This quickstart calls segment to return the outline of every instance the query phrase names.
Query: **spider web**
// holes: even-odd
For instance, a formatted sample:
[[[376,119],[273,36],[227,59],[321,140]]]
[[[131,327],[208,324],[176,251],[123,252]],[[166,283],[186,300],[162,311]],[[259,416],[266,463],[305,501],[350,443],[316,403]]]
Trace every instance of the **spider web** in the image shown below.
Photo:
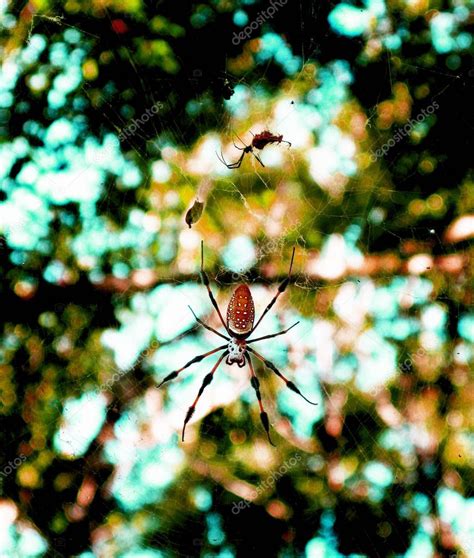
[[[230,289],[235,285],[243,281],[252,283],[255,287],[256,292],[257,316],[274,292],[274,288],[258,289],[260,279],[258,275],[253,277],[246,274],[246,270],[237,271],[233,267],[232,283],[225,282],[230,270],[225,266],[220,266],[215,275],[216,286],[214,290],[220,293],[221,308],[230,294]],[[317,286],[313,278],[303,272],[299,272],[293,288],[301,291],[302,296],[298,296],[298,303],[303,307],[307,305],[307,301],[315,296],[324,296],[324,290],[333,291],[347,284],[348,280],[334,281],[328,286]],[[230,176],[224,180],[224,185],[212,188],[212,196],[222,188],[228,193],[233,194],[242,201],[243,211],[247,211],[249,220],[254,220],[261,223],[265,222],[265,217],[252,209],[245,193],[242,192],[241,185],[245,185],[246,173],[242,171],[236,179]],[[324,394],[325,410],[327,415],[333,411],[337,414],[339,410],[337,400],[337,396],[332,393],[338,383],[337,379],[332,378],[330,372],[323,379],[321,386]],[[242,396],[247,406],[245,411],[253,415],[249,407],[256,404],[252,400],[252,392],[248,398],[243,390],[249,391],[246,378],[243,382],[239,375],[240,370],[227,370],[219,370],[219,374],[230,376],[236,382],[234,386],[236,399]],[[266,385],[265,404],[274,421],[278,423],[277,415],[282,413],[275,401],[276,392]],[[289,312],[292,319],[287,319],[288,305],[288,296],[281,298],[276,309],[280,320],[280,327],[287,327],[297,316]],[[206,397],[213,402],[206,406],[209,410],[221,406],[221,387],[217,381],[206,392]],[[289,351],[298,353],[298,349],[291,345],[291,340],[287,345],[281,342],[279,346],[261,349],[267,357],[273,360],[279,351]],[[286,242],[278,237],[277,242],[271,243],[273,256],[276,252],[283,262],[288,257],[288,246]],[[212,467],[204,466],[200,473],[221,491],[223,483],[227,490],[230,483],[225,484],[213,474]],[[305,237],[299,231],[304,227],[296,225],[293,235],[293,240],[297,243],[299,252],[303,254],[303,261],[307,254]],[[253,169],[247,172],[249,176],[249,184],[253,182],[254,174],[261,180],[265,188],[271,190],[272,186],[271,181],[261,176],[261,170],[256,162],[252,160]],[[371,202],[371,191],[368,191],[367,206],[363,214],[352,215],[353,218],[362,219],[367,222],[370,229],[370,222],[367,218],[372,209]],[[257,437],[260,427],[254,411],[252,424],[247,423],[248,430],[247,437]],[[348,197],[347,205],[343,205],[342,210],[345,217],[351,217],[350,210],[350,195],[357,192],[349,188],[345,189],[344,195]],[[205,440],[215,426],[204,420],[200,425],[201,435]],[[304,343],[307,337],[311,335],[312,329],[308,328],[298,333],[297,342]],[[319,215],[324,214],[327,204],[316,209],[311,216],[311,221],[316,223]],[[399,296],[411,298],[416,301],[416,296],[410,288],[400,290]],[[365,462],[369,462],[372,456],[370,451],[366,451],[363,447],[358,447]],[[207,540],[212,544],[217,544],[220,539],[218,535],[213,541],[212,530],[208,527]],[[224,124],[222,128],[223,134],[229,137],[233,132],[231,124]],[[280,131],[284,119],[280,119],[275,126],[261,125],[265,129],[274,129]],[[258,255],[258,248],[254,266],[257,270],[261,262],[265,259],[265,255]],[[191,370],[190,374],[201,375],[211,364],[199,366],[199,372]],[[341,305],[350,303],[352,291],[340,301]],[[380,394],[383,387],[372,389],[371,396],[375,398]],[[394,468],[395,475],[400,468],[398,461],[394,458],[391,464]],[[388,273],[384,278],[383,274],[379,279],[382,284],[393,276]],[[192,540],[199,546],[207,539],[198,537]],[[201,416],[207,414],[205,401],[201,399],[200,404],[205,410],[200,412]],[[184,403],[179,410],[183,417],[189,403]],[[180,530],[174,534],[172,530],[168,537],[179,539]],[[349,429],[349,434],[354,440],[358,439],[357,434]],[[215,327],[219,327],[219,321],[211,318],[211,324]],[[298,356],[294,357],[288,362],[290,371],[292,362],[298,361]],[[398,496],[396,490],[390,497],[395,503]],[[194,391],[201,383],[200,377],[193,385]],[[349,284],[357,284],[359,279],[350,279]],[[290,152],[290,165],[296,167]],[[299,402],[294,397],[293,406],[298,407]],[[320,232],[324,237],[329,237],[331,233]],[[225,208],[221,209],[223,221],[225,218]],[[183,511],[183,518],[188,516],[186,507]],[[380,339],[375,337],[375,343],[381,346]],[[265,334],[270,332],[269,328],[259,334]],[[227,296],[222,296],[222,288],[226,292]],[[429,232],[422,230],[420,234],[425,235]],[[166,516],[166,509],[159,510]],[[193,435],[191,426],[188,436]],[[204,334],[211,339],[213,334]],[[441,239],[437,237],[440,246],[442,246]],[[373,443],[377,445],[377,440],[373,438]],[[251,185],[249,195],[253,194]],[[430,236],[437,233],[429,231]],[[349,328],[353,325],[349,320]],[[360,423],[357,428],[364,426]],[[414,237],[418,234],[414,230]],[[220,281],[224,277],[224,284]],[[404,239],[400,236],[400,242]],[[278,488],[275,495],[278,496]],[[203,527],[199,522],[199,528]]]

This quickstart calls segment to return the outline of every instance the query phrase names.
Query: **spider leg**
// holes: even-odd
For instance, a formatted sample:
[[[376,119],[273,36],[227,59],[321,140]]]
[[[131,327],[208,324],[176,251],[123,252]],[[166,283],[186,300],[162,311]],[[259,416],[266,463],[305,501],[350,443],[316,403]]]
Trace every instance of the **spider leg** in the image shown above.
[[[293,248],[292,256],[291,259],[290,266],[287,278],[282,281],[278,288],[277,292],[271,301],[265,309],[261,316],[254,327],[253,326],[252,333],[253,333],[266,314],[272,307],[278,298],[286,289],[288,285],[290,280],[292,267],[295,253],[295,248]]]
[[[165,383],[176,378],[183,370],[187,368],[191,365],[202,360],[207,357],[221,350],[225,349],[228,345],[222,345],[222,346],[195,357],[178,370],[174,371],[164,378],[161,382],[157,387],[159,388]]]
[[[292,381],[288,380],[275,366],[272,362],[266,359],[261,355],[254,350],[248,346],[248,350],[253,354],[260,360],[271,370],[285,382],[287,387],[291,390],[298,394],[309,403],[313,405],[318,405],[315,403],[306,398]]]
[[[218,314],[222,324],[225,328],[226,332],[230,334],[217,303],[217,302],[211,290],[209,282],[209,279],[204,269],[203,242],[201,240],[201,270],[200,274],[203,282],[207,289],[209,297],[211,302]]]
[[[235,163],[228,165],[228,168],[231,169],[235,169],[240,167],[244,157],[246,153],[245,150],[242,150],[242,154],[239,159]]]
[[[246,352],[246,357],[248,361],[251,372],[251,384],[256,394],[260,409],[260,418],[267,435],[269,441],[272,446],[276,447],[272,441],[270,436],[269,427],[269,421],[268,416],[264,409],[261,396],[260,389],[260,383],[255,373],[251,360],[250,355]]]
[[[281,143],[287,143],[288,145],[288,149],[290,148],[292,144],[289,142],[285,140],[282,140]]]
[[[258,155],[253,151],[252,152],[252,153],[257,160],[262,166],[262,167],[266,167],[265,166]]]
[[[243,151],[245,148],[246,147],[242,148],[241,148],[237,146],[235,146],[237,145],[233,142],[234,147],[239,150]]]
[[[218,154],[216,150],[216,154],[220,162],[221,162],[226,166],[228,166],[228,164],[226,163],[222,153],[222,152],[221,150],[221,155]]]
[[[230,169],[234,169],[239,168],[245,155],[245,150],[241,150],[243,151],[241,157],[235,162],[230,164],[226,163],[222,153],[221,151],[221,157],[216,151],[216,154],[218,158],[226,167]]]
[[[293,325],[286,329],[276,333],[263,336],[255,339],[247,340],[246,342],[247,344],[263,340],[272,338],[281,335],[285,334],[299,323],[299,321],[293,324]]]
[[[216,154],[218,158],[224,165],[230,169],[234,168],[235,166],[240,160],[234,163],[227,163],[221,151],[220,157],[216,151]]]
[[[213,332],[222,338],[226,339],[229,342],[230,338],[224,335],[205,323],[200,319],[198,318],[192,308],[188,304],[188,306],[197,322],[205,328]]]
[[[244,146],[244,147],[248,147],[246,145],[240,137],[236,134],[235,134],[236,136],[239,140]]]
[[[187,424],[193,415],[195,410],[196,405],[205,389],[213,380],[213,376],[218,367],[224,358],[228,353],[226,350],[220,357],[212,369],[204,378],[201,386],[197,396],[192,405],[188,409],[184,422],[182,433],[182,440],[184,443],[185,430]]]

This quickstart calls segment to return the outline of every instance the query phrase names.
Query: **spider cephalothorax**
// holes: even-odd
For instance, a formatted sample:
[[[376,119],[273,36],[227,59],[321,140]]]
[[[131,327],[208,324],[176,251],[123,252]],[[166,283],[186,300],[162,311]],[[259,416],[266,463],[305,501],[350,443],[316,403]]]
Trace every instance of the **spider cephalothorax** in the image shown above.
[[[215,309],[225,330],[228,335],[223,334],[205,323],[197,317],[192,309],[191,310],[198,323],[227,341],[227,343],[205,353],[195,357],[178,370],[172,372],[165,377],[158,387],[175,378],[185,369],[191,365],[217,352],[223,351],[221,355],[208,374],[204,377],[202,385],[194,402],[188,409],[183,426],[182,439],[184,441],[185,427],[193,415],[196,405],[204,390],[211,383],[214,374],[223,359],[226,358],[226,363],[230,365],[236,363],[242,368],[247,360],[251,374],[251,384],[256,394],[260,409],[260,418],[268,437],[269,442],[273,445],[270,437],[268,416],[263,407],[259,381],[255,373],[250,355],[252,354],[280,378],[284,381],[288,388],[298,394],[311,404],[315,405],[304,396],[292,381],[288,380],[275,366],[275,365],[249,346],[252,343],[275,337],[286,333],[298,323],[297,322],[285,330],[253,339],[247,339],[256,329],[264,317],[289,284],[295,251],[293,251],[288,275],[279,286],[277,292],[265,309],[254,326],[255,311],[253,298],[247,285],[239,285],[234,292],[229,303],[226,323],[224,320],[218,305],[211,290],[208,277],[204,270],[203,251],[203,246],[201,243],[201,274],[202,280],[207,289],[211,302]]]
[[[228,354],[226,360],[226,364],[230,364],[237,363],[239,367],[243,367],[245,364],[245,358],[246,344],[244,340],[239,339],[235,338],[231,338],[227,346],[227,350]]]
[[[244,146],[243,148],[237,147],[234,142],[234,147],[242,152],[240,157],[235,163],[226,163],[222,151],[220,156],[216,153],[221,162],[230,169],[235,169],[239,168],[244,158],[247,153],[252,153],[257,160],[263,167],[265,166],[261,160],[258,154],[255,153],[254,149],[263,150],[267,145],[275,143],[279,144],[283,143],[287,143],[289,147],[291,147],[291,143],[283,139],[283,135],[272,134],[269,130],[265,130],[255,135],[254,136],[250,145],[245,145],[243,141],[239,138]]]

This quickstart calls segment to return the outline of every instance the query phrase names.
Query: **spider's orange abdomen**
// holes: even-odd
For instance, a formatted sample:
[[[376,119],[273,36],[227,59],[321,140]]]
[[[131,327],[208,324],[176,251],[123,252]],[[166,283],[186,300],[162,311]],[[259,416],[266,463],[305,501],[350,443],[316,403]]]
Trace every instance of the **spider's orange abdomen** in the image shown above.
[[[230,300],[227,312],[227,325],[230,330],[237,335],[244,335],[250,333],[253,327],[255,315],[255,311],[253,299],[249,289],[246,285],[240,285],[234,292]]]

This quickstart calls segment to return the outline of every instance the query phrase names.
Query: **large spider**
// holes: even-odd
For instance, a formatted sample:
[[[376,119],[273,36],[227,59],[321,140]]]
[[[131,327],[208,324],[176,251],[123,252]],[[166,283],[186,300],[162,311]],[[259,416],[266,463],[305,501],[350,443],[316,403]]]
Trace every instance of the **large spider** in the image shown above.
[[[301,396],[310,404],[317,405],[305,397],[293,382],[289,380],[276,368],[274,364],[249,346],[252,343],[275,337],[286,333],[300,322],[297,322],[285,330],[253,339],[247,339],[256,329],[264,317],[287,287],[290,281],[291,272],[295,253],[294,247],[288,275],[279,286],[277,292],[254,326],[255,311],[253,299],[248,286],[244,284],[239,285],[234,292],[230,300],[227,311],[227,318],[225,322],[209,284],[209,279],[204,269],[203,243],[201,243],[201,278],[206,287],[212,304],[216,310],[222,324],[229,336],[225,335],[206,324],[197,317],[193,310],[189,307],[197,322],[220,337],[225,339],[227,343],[203,354],[196,356],[179,369],[172,372],[163,379],[158,388],[166,382],[174,379],[185,369],[191,365],[219,351],[224,351],[208,374],[204,378],[197,396],[187,412],[184,422],[182,433],[182,441],[184,441],[185,429],[205,388],[210,384],[217,369],[224,358],[229,365],[236,363],[240,367],[244,367],[247,360],[251,374],[251,383],[259,403],[260,411],[260,418],[270,443],[274,445],[270,437],[268,416],[263,407],[259,382],[254,370],[250,354],[252,354],[286,383],[287,387]]]
[[[228,164],[225,161],[222,151],[220,156],[216,153],[219,159],[227,168],[232,169],[239,168],[244,158],[247,153],[252,153],[259,163],[264,167],[265,167],[259,156],[254,151],[254,149],[263,150],[266,145],[274,143],[280,144],[281,143],[288,143],[289,147],[291,147],[291,143],[283,139],[283,135],[275,135],[266,130],[253,136],[251,145],[246,146],[243,141],[239,139],[244,146],[243,148],[237,147],[234,142],[234,147],[242,151],[242,154],[236,162]]]

